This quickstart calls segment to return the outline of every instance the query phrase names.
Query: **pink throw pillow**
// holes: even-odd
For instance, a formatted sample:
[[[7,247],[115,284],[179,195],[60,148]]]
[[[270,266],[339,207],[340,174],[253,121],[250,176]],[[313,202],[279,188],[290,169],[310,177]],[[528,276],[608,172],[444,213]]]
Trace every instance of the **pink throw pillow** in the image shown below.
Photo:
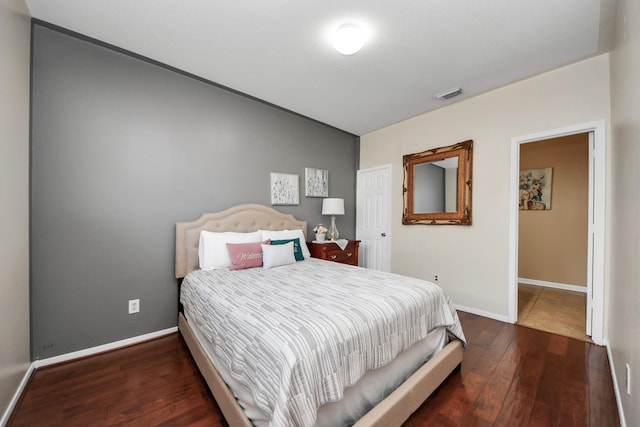
[[[243,243],[228,243],[226,244],[231,262],[229,270],[237,270],[250,268],[261,267],[263,263],[263,257],[261,244],[270,244],[270,239],[263,242]]]

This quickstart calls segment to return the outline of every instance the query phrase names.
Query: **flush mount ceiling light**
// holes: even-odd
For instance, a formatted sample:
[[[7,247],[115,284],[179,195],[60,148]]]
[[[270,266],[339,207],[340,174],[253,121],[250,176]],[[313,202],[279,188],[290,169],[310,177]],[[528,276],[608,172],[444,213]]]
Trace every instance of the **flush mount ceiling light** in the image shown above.
[[[333,41],[335,49],[340,53],[344,55],[352,55],[359,51],[363,45],[364,41],[364,35],[361,29],[357,24],[348,23],[339,26],[335,32],[334,35]]]

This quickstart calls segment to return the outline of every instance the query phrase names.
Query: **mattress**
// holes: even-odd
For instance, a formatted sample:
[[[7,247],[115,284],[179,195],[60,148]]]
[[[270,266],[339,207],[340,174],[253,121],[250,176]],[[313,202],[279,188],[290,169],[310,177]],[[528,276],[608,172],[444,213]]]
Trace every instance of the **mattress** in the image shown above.
[[[324,413],[346,418],[359,416],[407,377],[435,351],[444,345],[448,333],[465,340],[457,316],[448,297],[438,286],[421,280],[313,259],[270,269],[257,268],[238,271],[217,270],[192,272],[184,279],[181,295],[186,317],[221,375],[254,423],[261,426],[287,426],[340,425],[333,419],[325,420]],[[378,371],[388,366],[391,375],[370,379],[365,374]],[[355,400],[361,403],[340,408],[333,402]],[[356,383],[361,383],[368,394],[357,391]]]

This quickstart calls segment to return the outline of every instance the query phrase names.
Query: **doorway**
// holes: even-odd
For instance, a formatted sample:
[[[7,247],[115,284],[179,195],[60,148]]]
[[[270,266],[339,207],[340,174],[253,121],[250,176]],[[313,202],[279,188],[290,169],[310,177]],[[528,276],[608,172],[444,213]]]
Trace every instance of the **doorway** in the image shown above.
[[[511,192],[509,242],[509,321],[515,323],[518,319],[519,245],[519,201],[520,155],[523,144],[580,134],[589,134],[588,151],[588,187],[586,275],[586,311],[585,315],[586,335],[590,335],[596,344],[603,344],[603,310],[604,288],[604,228],[605,156],[605,143],[604,120],[518,137],[512,139],[511,160]],[[554,283],[550,281],[544,284]]]
[[[589,154],[589,133],[580,133],[572,135],[520,144],[518,255],[518,324],[583,340],[590,340],[586,333],[587,254],[588,250]]]

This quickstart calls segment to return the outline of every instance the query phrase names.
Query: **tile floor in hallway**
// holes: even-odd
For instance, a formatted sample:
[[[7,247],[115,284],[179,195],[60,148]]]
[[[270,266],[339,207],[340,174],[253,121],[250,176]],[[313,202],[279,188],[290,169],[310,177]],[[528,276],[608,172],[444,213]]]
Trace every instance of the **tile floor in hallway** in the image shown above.
[[[525,284],[519,284],[518,291],[518,324],[524,326],[586,341],[591,341],[590,337],[585,334],[586,328],[586,293],[577,292]]]

